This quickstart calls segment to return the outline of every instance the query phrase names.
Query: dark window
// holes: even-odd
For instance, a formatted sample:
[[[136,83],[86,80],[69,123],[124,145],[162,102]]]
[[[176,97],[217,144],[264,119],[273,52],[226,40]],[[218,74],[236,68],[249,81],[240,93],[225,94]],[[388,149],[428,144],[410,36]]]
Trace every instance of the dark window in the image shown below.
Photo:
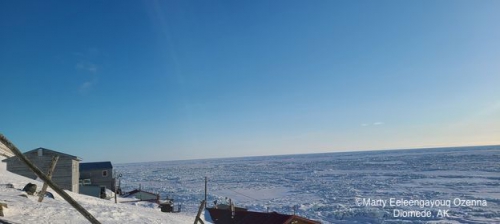
[[[103,178],[104,177],[108,176],[108,174],[107,170],[103,170],[102,173]]]

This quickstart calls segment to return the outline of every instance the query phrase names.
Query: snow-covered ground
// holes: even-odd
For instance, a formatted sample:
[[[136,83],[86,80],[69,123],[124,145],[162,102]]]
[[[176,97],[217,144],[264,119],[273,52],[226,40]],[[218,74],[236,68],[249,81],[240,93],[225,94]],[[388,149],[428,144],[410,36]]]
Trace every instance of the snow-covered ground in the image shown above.
[[[37,184],[37,190],[41,189],[43,183],[8,172],[5,168],[5,163],[0,162],[0,203],[6,203],[9,207],[4,209],[4,213],[5,217],[0,217],[0,219],[11,223],[28,224],[68,224],[89,223],[83,216],[52,190],[49,187],[48,191],[54,193],[55,199],[45,198],[42,203],[37,202],[38,196],[21,197],[20,195],[25,193],[20,190],[29,182]],[[158,209],[148,208],[140,204],[136,205],[124,204],[119,203],[115,205],[114,201],[105,200],[83,195],[67,192],[71,196],[85,208],[98,220],[102,223],[161,223],[170,224],[193,223],[195,217],[182,214],[162,213]],[[15,188],[9,188],[7,184],[12,184]],[[1,155],[0,160],[5,159]]]
[[[489,146],[487,147],[472,147],[383,151],[298,155],[181,161],[140,163],[115,165],[115,169],[123,174],[122,187],[125,191],[139,187],[152,192],[158,192],[164,197],[174,197],[176,203],[182,204],[183,211],[194,216],[204,193],[204,176],[209,177],[208,200],[210,204],[215,200],[222,202],[229,196],[237,205],[256,211],[275,211],[292,215],[295,206],[299,215],[327,223],[383,223],[387,222],[406,223],[500,223],[500,146]],[[438,201],[450,202],[449,206],[416,205],[415,203],[430,203]],[[399,201],[406,200],[407,204],[395,204]],[[383,201],[387,202],[386,206],[381,205]],[[421,217],[404,217],[417,215]]]

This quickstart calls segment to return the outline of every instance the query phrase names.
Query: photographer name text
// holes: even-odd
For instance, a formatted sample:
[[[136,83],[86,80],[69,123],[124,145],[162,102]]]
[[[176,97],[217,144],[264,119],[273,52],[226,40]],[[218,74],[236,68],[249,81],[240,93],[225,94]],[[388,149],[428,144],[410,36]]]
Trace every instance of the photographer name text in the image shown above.
[[[451,199],[439,199],[435,200],[423,199],[402,199],[394,198],[384,199],[362,198],[356,198],[356,205],[364,207],[379,207],[383,208],[390,207],[415,207],[424,208],[447,207],[449,208],[454,207],[487,207],[487,200],[474,200],[457,198]]]

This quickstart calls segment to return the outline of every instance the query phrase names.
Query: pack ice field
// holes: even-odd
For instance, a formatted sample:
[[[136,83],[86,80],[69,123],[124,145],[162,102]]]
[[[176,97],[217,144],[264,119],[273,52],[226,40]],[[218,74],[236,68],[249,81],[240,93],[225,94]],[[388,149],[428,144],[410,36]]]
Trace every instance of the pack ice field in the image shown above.
[[[445,221],[449,223],[480,222],[500,222],[500,165],[500,146],[484,146],[480,147],[467,147],[377,151],[255,157],[121,164],[117,164],[117,170],[123,174],[122,188],[134,189],[140,185],[143,189],[159,193],[164,197],[171,197],[181,204],[186,213],[195,213],[200,202],[204,197],[204,177],[208,177],[208,202],[215,201],[223,202],[229,198],[239,206],[258,211],[274,211],[291,214],[295,212],[300,215],[327,223],[349,223],[355,221],[378,223],[389,221],[400,221],[419,223],[433,221]]]

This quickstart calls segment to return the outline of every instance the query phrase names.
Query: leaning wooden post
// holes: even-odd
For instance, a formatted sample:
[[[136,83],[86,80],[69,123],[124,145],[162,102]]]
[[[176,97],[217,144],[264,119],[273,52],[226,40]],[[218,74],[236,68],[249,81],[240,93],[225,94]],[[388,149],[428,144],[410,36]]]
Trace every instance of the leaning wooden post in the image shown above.
[[[59,187],[50,179],[37,167],[22,154],[18,148],[13,144],[2,134],[0,134],[0,141],[16,155],[21,161],[25,163],[28,167],[32,171],[45,182],[57,193],[69,203],[73,207],[85,217],[89,221],[93,224],[100,224],[100,222],[72,198],[63,190]]]
[[[203,220],[200,217],[201,213],[205,207],[206,201],[203,200],[201,203],[201,204],[198,211],[197,215],[195,219],[194,224],[197,224],[199,222],[202,224],[204,224]]]
[[[52,159],[51,163],[49,167],[49,169],[47,173],[47,177],[50,179],[52,178],[53,172],[57,163],[59,156],[54,156]],[[40,192],[39,193],[39,197],[38,202],[42,202],[46,192],[47,188],[48,187],[47,182],[44,182],[43,186]]]

